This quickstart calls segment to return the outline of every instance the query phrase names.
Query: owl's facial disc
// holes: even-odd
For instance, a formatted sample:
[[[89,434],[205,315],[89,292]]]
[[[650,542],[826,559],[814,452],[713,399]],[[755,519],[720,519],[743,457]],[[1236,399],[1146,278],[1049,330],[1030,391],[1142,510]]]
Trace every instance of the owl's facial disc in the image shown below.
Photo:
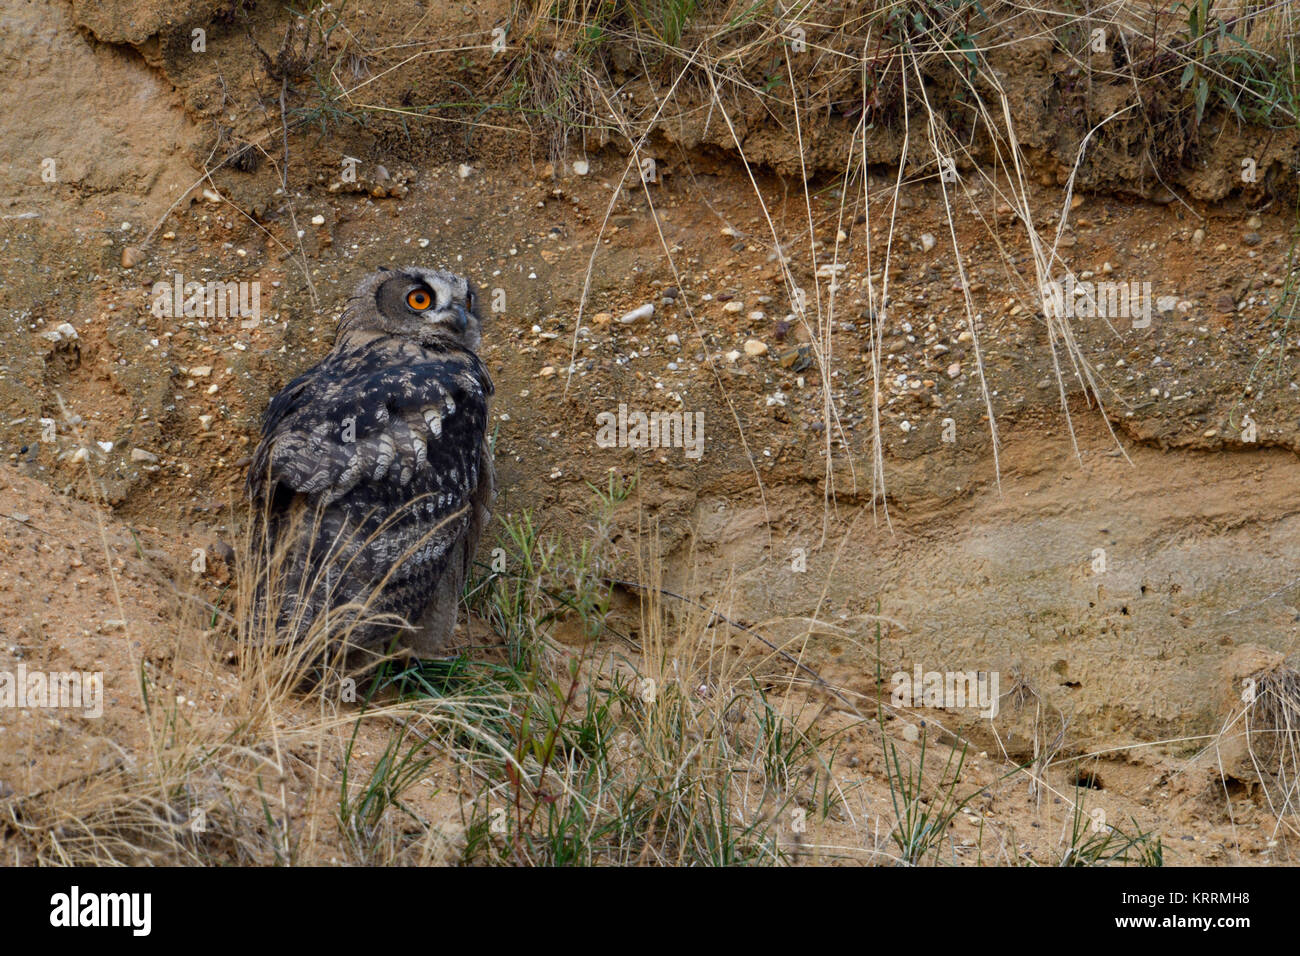
[[[453,299],[443,309],[436,309],[438,302],[435,291],[422,284],[416,284],[406,293],[405,300],[406,306],[415,314],[432,313],[432,321],[446,323],[448,319],[457,332],[464,332],[468,325],[468,315],[465,306]]]
[[[383,282],[378,289],[376,297],[380,313],[391,319],[411,319],[430,326],[440,326],[458,335],[466,333],[474,316],[475,294],[463,277],[438,271],[417,269],[402,272]]]

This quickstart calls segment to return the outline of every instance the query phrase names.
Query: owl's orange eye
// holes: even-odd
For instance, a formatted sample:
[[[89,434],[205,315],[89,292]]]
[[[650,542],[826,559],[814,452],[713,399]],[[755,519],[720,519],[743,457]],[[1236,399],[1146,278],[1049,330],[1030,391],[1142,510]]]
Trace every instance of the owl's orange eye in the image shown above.
[[[406,298],[407,304],[413,309],[417,311],[423,311],[428,309],[433,304],[433,300],[430,294],[426,289],[420,288],[415,288],[409,292]]]

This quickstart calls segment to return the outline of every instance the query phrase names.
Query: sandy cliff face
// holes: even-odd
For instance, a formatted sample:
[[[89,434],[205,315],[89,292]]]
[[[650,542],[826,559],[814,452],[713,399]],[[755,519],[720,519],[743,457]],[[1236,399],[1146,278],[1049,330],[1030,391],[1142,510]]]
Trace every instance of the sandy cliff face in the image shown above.
[[[244,466],[266,398],[329,347],[342,297],[374,266],[428,260],[463,271],[506,304],[485,329],[485,353],[499,390],[494,410],[502,513],[529,508],[551,527],[581,528],[609,469],[639,479],[619,544],[658,551],[672,583],[758,627],[841,688],[872,696],[877,670],[999,671],[1006,700],[994,724],[956,709],[931,718],[1018,762],[1042,747],[1043,715],[1069,726],[1067,750],[1116,753],[1114,775],[1136,794],[1222,727],[1241,681],[1300,650],[1299,407],[1294,329],[1276,314],[1288,302],[1296,137],[1209,118],[1199,138],[1182,137],[1175,172],[1158,180],[1147,161],[1174,133],[1136,118],[1110,123],[1078,171],[1076,203],[1061,194],[1092,114],[1126,110],[1129,92],[1105,87],[1089,102],[1049,41],[994,52],[1029,166],[1023,187],[1044,242],[1067,217],[1057,260],[1077,273],[1150,285],[1150,324],[1080,319],[1071,330],[1094,375],[1077,374],[1042,316],[1028,232],[1005,201],[1012,183],[980,174],[980,147],[948,188],[923,171],[933,152],[917,136],[895,194],[903,135],[886,123],[870,135],[868,189],[836,192],[856,126],[853,83],[807,84],[827,99],[817,124],[796,128],[780,108],[736,93],[723,123],[698,83],[647,140],[661,176],[651,187],[621,187],[630,154],[608,131],[558,144],[546,130],[445,106],[497,75],[486,41],[408,67],[340,60],[353,96],[333,102],[366,122],[325,114],[311,60],[322,52],[278,11],[225,2],[40,4],[0,0],[0,256],[0,569],[0,670],[26,663],[106,672],[111,716],[102,722],[4,714],[0,788],[36,792],[139,742],[143,707],[131,688],[143,660],[165,669],[180,627],[203,639],[173,584],[216,601],[229,578],[187,572],[192,556],[234,536]],[[595,415],[623,405],[702,414],[705,453],[599,447]],[[257,285],[257,314],[158,314],[155,288],[176,278]],[[419,6],[422,37],[489,37],[507,3]],[[815,241],[821,267],[835,253],[846,266],[832,322],[789,322],[791,282],[829,302],[828,274],[798,259]],[[411,31],[398,9],[363,24],[372,49],[398,48]],[[872,319],[888,245],[891,303],[873,363]],[[632,61],[610,65],[629,98],[653,94]],[[880,391],[880,472],[876,472],[872,394]],[[1259,182],[1241,184],[1243,155],[1257,161]],[[637,536],[638,511],[658,523],[657,537]],[[741,631],[728,633],[739,654],[756,651]],[[618,321],[648,301],[653,317]],[[828,439],[823,384],[835,411]],[[419,117],[392,113],[433,102]]]

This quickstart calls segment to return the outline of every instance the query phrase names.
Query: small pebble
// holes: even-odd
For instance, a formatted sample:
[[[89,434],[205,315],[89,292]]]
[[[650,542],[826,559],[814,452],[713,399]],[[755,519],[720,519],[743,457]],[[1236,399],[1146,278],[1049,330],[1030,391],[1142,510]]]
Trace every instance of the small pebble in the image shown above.
[[[53,329],[43,332],[42,337],[52,342],[71,341],[79,338],[77,331],[71,324],[66,322],[60,324]]]
[[[654,312],[654,305],[647,303],[623,315],[618,321],[622,324],[630,324],[644,318],[652,316]]]

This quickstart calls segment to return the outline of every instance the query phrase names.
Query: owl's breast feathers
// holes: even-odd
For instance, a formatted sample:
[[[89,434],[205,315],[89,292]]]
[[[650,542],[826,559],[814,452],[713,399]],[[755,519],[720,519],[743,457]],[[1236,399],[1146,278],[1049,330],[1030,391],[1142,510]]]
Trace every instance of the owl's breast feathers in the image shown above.
[[[491,466],[485,443],[491,380],[480,359],[469,351],[436,351],[385,335],[359,344],[342,346],[284,388],[270,403],[249,473],[247,491],[256,508],[264,509],[273,538],[283,517],[305,503],[311,530],[297,532],[307,545],[304,563],[317,568],[331,561],[339,566],[328,603],[358,599],[366,589],[383,583],[383,597],[376,609],[412,618],[423,610],[453,547],[472,525],[475,496],[483,482],[492,483]]]

